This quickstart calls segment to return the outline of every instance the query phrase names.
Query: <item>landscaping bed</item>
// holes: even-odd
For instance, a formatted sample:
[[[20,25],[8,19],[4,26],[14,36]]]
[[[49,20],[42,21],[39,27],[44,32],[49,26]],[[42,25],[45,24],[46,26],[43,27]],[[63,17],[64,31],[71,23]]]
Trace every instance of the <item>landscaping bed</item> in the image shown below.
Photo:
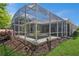
[[[51,49],[53,49],[56,48],[58,45],[65,40],[60,38],[60,39],[55,39],[51,41],[48,41],[38,45],[34,45],[31,43],[23,39],[21,39],[22,38],[16,37],[16,35],[13,37],[10,38],[11,39],[5,42],[4,42],[4,45],[6,45],[6,48],[9,51],[6,53],[6,55],[12,56],[13,55],[13,56],[19,56],[22,55],[22,56],[26,56],[26,55],[35,55],[36,56],[36,55],[40,55],[41,56],[41,55],[45,55],[52,50]],[[6,32],[7,34],[5,34],[4,36],[6,35],[9,34],[9,36],[11,36],[11,32],[10,31]],[[3,33],[1,35],[3,35]],[[10,35],[9,32],[10,32]],[[5,51],[2,51],[5,52]],[[3,45],[2,46],[3,46]],[[8,49],[7,48],[8,48]],[[4,50],[4,49],[3,49]],[[3,55],[3,54],[2,54]]]
[[[48,52],[50,51],[49,48],[50,48],[50,46],[51,46],[51,48],[54,48],[57,47],[63,40],[59,39],[52,40],[50,43],[52,44],[50,46],[48,46],[49,44],[47,42],[45,42],[41,44],[36,46],[30,43],[31,43],[19,38],[15,38],[15,39],[10,40],[6,42],[7,46],[8,46],[13,49],[13,52],[11,51],[12,53],[9,54],[12,54],[12,53],[19,52],[20,53],[20,55],[45,55]],[[17,46],[17,47],[16,47]],[[16,48],[15,48],[16,47]]]

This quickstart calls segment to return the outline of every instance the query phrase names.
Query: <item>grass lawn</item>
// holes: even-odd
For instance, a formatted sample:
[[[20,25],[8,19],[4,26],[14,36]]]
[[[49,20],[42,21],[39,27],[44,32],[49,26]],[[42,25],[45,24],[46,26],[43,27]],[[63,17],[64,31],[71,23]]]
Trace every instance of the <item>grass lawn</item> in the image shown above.
[[[0,44],[0,56],[23,56],[23,54],[19,52],[15,52],[11,54],[9,54],[13,51],[12,50],[11,48],[7,46],[6,45],[5,49],[3,44]],[[10,51],[11,51],[11,52],[10,53]]]
[[[46,55],[51,56],[79,56],[79,35],[74,39],[73,39],[65,41],[59,45],[59,46],[55,48],[50,52]]]

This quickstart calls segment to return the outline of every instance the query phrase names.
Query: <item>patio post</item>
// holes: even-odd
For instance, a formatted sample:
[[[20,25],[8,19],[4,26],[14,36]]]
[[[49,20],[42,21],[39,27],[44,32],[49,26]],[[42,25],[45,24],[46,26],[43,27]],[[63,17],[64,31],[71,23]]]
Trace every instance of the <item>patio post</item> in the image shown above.
[[[62,22],[61,26],[62,28],[61,27],[62,38],[63,36],[63,21],[60,22]]]
[[[67,28],[67,20],[66,22],[66,38],[68,33]]]
[[[25,10],[25,25],[24,23],[25,31],[25,40],[26,38],[26,34],[27,36],[26,31],[27,33],[26,28],[26,24],[27,26],[26,21],[26,7]]]
[[[48,13],[49,17],[48,15],[49,19],[49,38],[51,41],[51,15],[49,13],[48,11]]]
[[[71,22],[69,25],[69,36],[71,36]]]
[[[59,32],[58,25],[58,20],[57,22],[57,38],[59,36]]]
[[[37,42],[37,34],[38,36],[37,31],[37,25],[38,15],[37,17],[38,9],[38,5],[36,3],[36,17],[35,28],[35,37]]]

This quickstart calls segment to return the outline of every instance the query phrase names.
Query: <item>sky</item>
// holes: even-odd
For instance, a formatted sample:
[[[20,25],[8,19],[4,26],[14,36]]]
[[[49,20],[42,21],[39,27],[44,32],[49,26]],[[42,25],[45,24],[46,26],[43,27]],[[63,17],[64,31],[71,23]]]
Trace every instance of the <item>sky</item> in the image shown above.
[[[76,3],[44,3],[40,4],[42,7],[50,11],[56,15],[62,18],[69,18],[70,20],[71,21],[75,24],[79,26],[79,2],[78,4]],[[7,9],[11,16],[12,15],[13,16],[19,9],[25,5],[27,4],[25,3],[10,3],[9,5],[8,3]]]

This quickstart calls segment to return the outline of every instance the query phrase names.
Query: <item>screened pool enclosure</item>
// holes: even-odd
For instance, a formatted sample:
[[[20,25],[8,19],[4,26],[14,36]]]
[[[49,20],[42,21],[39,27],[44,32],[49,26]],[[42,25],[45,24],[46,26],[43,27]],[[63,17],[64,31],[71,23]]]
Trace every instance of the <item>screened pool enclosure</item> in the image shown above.
[[[58,16],[57,16],[48,10],[44,8],[41,6],[39,5],[41,4],[32,3],[30,4],[28,4],[18,10],[15,14],[12,20],[12,27],[16,34],[16,35],[23,36],[26,38],[34,39],[37,40],[45,38],[48,38],[48,36],[51,40],[51,37],[66,37],[70,36],[73,32],[72,28],[72,24],[67,21],[63,19]]]

